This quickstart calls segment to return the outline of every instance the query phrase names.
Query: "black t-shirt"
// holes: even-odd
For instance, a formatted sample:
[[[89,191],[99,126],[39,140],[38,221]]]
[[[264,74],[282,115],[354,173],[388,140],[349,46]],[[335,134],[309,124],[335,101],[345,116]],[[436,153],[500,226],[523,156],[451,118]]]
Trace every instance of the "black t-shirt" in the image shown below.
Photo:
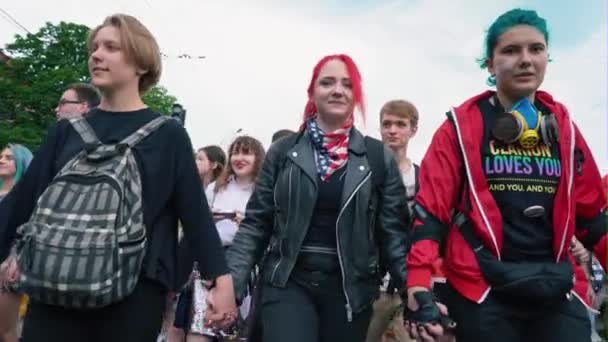
[[[499,104],[495,106],[488,98],[478,104],[482,114],[485,128],[481,152],[483,167],[489,188],[501,212],[503,219],[503,242],[502,253],[504,261],[550,261],[554,259],[553,246],[553,203],[557,186],[561,173],[561,163],[558,145],[553,143],[550,148],[541,141],[536,147],[529,149],[521,148],[517,142],[510,145],[504,145],[492,138],[491,129],[496,114],[504,109]],[[544,208],[544,215],[537,217],[530,217],[524,214],[524,210],[533,206],[540,206]],[[547,109],[539,103],[534,104],[544,115],[549,114]]]
[[[324,182],[318,177],[318,192],[317,199],[308,230],[303,243],[298,262],[298,266],[303,268],[328,272],[333,272],[339,269],[339,262],[337,252],[337,247],[336,224],[340,209],[344,180],[346,173],[346,165],[337,170]]]
[[[135,146],[133,150],[141,174],[144,222],[148,232],[148,248],[144,263],[144,274],[149,278],[157,280],[169,288],[176,288],[179,284],[178,278],[184,276],[178,272],[177,247],[178,219],[182,224],[185,240],[192,246],[193,259],[198,261],[201,274],[206,278],[213,278],[228,272],[220,240],[212,219],[197,171],[190,140],[185,130],[172,119]],[[84,143],[68,121],[63,120],[51,129],[25,174],[14,190],[0,204],[0,259],[7,254],[17,227],[28,220],[38,198],[63,165],[83,148]],[[117,143],[160,115],[148,109],[126,112],[109,112],[94,108],[87,116],[87,120],[102,143],[109,144]]]

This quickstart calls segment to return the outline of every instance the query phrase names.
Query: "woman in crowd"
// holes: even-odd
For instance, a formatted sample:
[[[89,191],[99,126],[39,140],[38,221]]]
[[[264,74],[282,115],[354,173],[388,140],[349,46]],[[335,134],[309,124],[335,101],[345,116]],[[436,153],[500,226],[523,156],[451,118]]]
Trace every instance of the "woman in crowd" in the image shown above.
[[[220,176],[206,188],[206,196],[218,230],[222,244],[226,248],[232,245],[233,240],[244,214],[247,203],[253,191],[255,182],[265,156],[265,152],[261,142],[251,136],[240,136],[229,146],[228,164]]]
[[[224,151],[218,146],[214,145],[210,145],[199,149],[196,154],[196,164],[204,189],[207,189],[208,185],[216,181],[218,177],[222,174],[226,164],[226,156]]]
[[[32,160],[33,156],[30,150],[24,146],[19,144],[9,144],[1,150],[0,155],[0,202],[6,196],[21,178]]]
[[[255,181],[260,171],[265,154],[262,144],[256,139],[249,136],[241,136],[234,140],[228,150],[228,164],[218,179],[207,187],[206,193],[210,208],[219,234],[225,249],[229,249],[232,244],[245,211],[247,203],[253,192]],[[186,341],[211,341],[211,338],[190,333]],[[247,317],[249,310],[249,299],[242,303],[240,312],[242,320]],[[241,323],[238,328],[246,328]]]
[[[251,271],[265,257],[262,267],[261,313],[263,325],[263,340],[267,342],[290,341],[364,341],[372,312],[372,304],[378,293],[381,272],[380,261],[389,269],[393,277],[403,283],[405,274],[406,232],[407,213],[405,203],[405,192],[395,160],[379,141],[364,137],[354,126],[354,112],[357,107],[363,115],[363,94],[360,74],[352,59],[345,55],[333,55],[322,58],[315,67],[308,89],[308,99],[300,132],[271,144],[246,212],[227,255],[238,298],[242,300],[246,294]],[[369,171],[375,167],[378,173],[374,175]],[[374,160],[381,162],[374,166]]]
[[[24,297],[16,293],[12,285],[17,280],[15,271],[15,260],[13,254],[0,266],[0,340],[6,342],[14,342],[18,341],[18,324],[20,303]],[[8,144],[0,153],[0,202],[7,195],[23,175],[31,161],[33,156],[29,149],[19,144]]]
[[[0,203],[0,260],[7,256],[9,243],[15,235],[15,230],[29,220],[41,194],[56,183],[52,181],[65,164],[82,151],[88,151],[91,162],[103,160],[102,154],[112,158],[98,145],[108,146],[118,144],[113,153],[134,153],[141,186],[141,215],[145,229],[147,250],[134,288],[122,298],[108,305],[82,310],[70,305],[76,293],[62,293],[63,305],[54,305],[52,294],[37,300],[31,299],[29,310],[24,323],[23,342],[42,341],[154,341],[159,333],[168,291],[176,288],[176,253],[178,221],[182,224],[185,241],[196,247],[194,256],[202,276],[215,284],[208,319],[213,325],[226,326],[236,315],[232,279],[228,272],[221,243],[208,208],[196,167],[190,140],[184,128],[175,120],[163,119],[143,103],[142,95],[157,83],[161,74],[160,50],[155,39],[148,29],[135,18],[127,15],[117,14],[109,17],[90,33],[88,42],[91,83],[102,92],[101,104],[88,113],[84,121],[61,121],[52,127],[27,171],[8,199]],[[158,122],[157,129],[131,148],[122,140],[136,132],[140,136]],[[80,194],[64,194],[56,199],[65,208],[73,208],[66,201]],[[76,186],[66,178],[66,185]],[[95,210],[103,210],[102,206],[96,206]]]
[[[574,235],[605,264],[608,241],[602,211],[606,210],[606,198],[600,185],[600,176],[592,154],[566,107],[540,89],[549,59],[548,48],[549,37],[545,20],[534,11],[515,9],[500,15],[489,28],[486,38],[486,52],[481,65],[490,72],[489,84],[496,86],[496,91],[485,91],[448,112],[448,120],[438,129],[421,165],[420,178],[421,190],[417,196],[416,217],[412,238],[413,245],[407,259],[408,273],[408,326],[410,333],[421,341],[432,341],[443,332],[440,312],[428,292],[433,263],[443,251],[446,278],[449,286],[446,302],[449,315],[456,321],[455,334],[458,342],[483,341],[590,341],[589,322],[586,311],[586,280],[580,276],[573,285],[573,276],[579,267],[574,261],[569,247]]]

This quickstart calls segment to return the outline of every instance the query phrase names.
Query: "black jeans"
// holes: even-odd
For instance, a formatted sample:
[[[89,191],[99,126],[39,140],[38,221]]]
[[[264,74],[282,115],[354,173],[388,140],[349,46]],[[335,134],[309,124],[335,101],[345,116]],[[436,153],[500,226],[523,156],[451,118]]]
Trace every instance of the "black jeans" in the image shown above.
[[[500,342],[511,342],[515,341],[528,342],[548,341],[555,342],[591,342],[591,330],[587,310],[578,298],[573,296],[554,303],[539,304],[521,303],[502,299],[491,292],[481,304],[473,302],[460,295],[454,288],[448,285],[446,289],[446,299],[450,316],[457,322],[456,333],[456,341],[461,342],[483,342],[487,341]]]
[[[347,321],[346,307],[346,300],[342,290],[342,281],[340,275],[326,275],[319,273],[298,274],[294,271],[286,287],[282,288],[265,285],[263,289],[262,298],[263,342],[333,342],[337,341],[364,342],[373,310],[371,305],[363,311],[353,315],[352,323]]]
[[[262,281],[258,281],[255,287],[252,292],[252,303],[250,308],[249,315],[247,318],[248,324],[248,331],[247,342],[263,342],[263,321],[261,313],[261,304],[263,285]]]
[[[156,340],[161,327],[166,301],[167,291],[164,286],[150,280],[141,279],[132,294],[122,301],[104,308],[92,310],[77,310],[47,305],[36,302],[30,302],[23,329],[23,342],[80,342],[85,341],[98,342],[152,342]]]

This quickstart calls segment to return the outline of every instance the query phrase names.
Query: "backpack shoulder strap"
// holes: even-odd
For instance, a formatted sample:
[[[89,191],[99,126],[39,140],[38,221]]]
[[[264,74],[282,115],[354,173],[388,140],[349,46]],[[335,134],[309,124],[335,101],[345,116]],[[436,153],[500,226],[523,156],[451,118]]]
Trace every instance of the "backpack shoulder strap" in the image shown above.
[[[88,122],[83,116],[78,118],[73,118],[69,119],[70,123],[81,138],[84,141],[86,150],[89,151],[102,144],[96,135],[94,131]]]
[[[131,148],[152,133],[169,120],[172,119],[162,115],[152,120],[146,124],[124,139],[122,140],[120,144],[125,145]]]
[[[365,139],[365,144],[367,151],[367,156],[368,162],[370,166],[371,172],[371,178],[373,186],[377,189],[380,189],[384,183],[385,169],[386,168],[384,160],[384,146],[382,142],[376,139],[367,136],[363,139]]]
[[[470,222],[463,213],[460,212],[455,215],[453,219],[453,223],[457,226],[462,235],[464,239],[474,252],[477,252],[483,248],[485,248],[483,244],[479,238],[478,238],[474,232]]]
[[[420,189],[419,180],[420,167],[419,165],[414,163],[413,165],[415,173],[415,194],[417,194],[418,193]]]

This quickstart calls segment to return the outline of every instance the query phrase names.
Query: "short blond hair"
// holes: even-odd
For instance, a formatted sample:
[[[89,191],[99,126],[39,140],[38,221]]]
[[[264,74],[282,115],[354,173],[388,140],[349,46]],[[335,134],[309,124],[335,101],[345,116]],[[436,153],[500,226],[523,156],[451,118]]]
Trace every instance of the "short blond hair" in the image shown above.
[[[155,38],[152,34],[139,20],[132,16],[124,14],[115,14],[107,17],[102,24],[98,26],[89,34],[88,41],[89,53],[92,53],[92,42],[99,30],[105,27],[110,26],[117,28],[120,35],[122,49],[124,49],[127,60],[135,64],[138,69],[145,70],[145,72],[140,78],[138,87],[140,94],[143,94],[157,84],[160,78],[162,70],[162,64],[159,47]]]
[[[409,119],[410,123],[413,128],[418,126],[419,115],[416,108],[411,102],[403,100],[393,100],[384,104],[380,112],[380,120],[382,120],[384,115],[387,114],[394,115],[401,118]]]

